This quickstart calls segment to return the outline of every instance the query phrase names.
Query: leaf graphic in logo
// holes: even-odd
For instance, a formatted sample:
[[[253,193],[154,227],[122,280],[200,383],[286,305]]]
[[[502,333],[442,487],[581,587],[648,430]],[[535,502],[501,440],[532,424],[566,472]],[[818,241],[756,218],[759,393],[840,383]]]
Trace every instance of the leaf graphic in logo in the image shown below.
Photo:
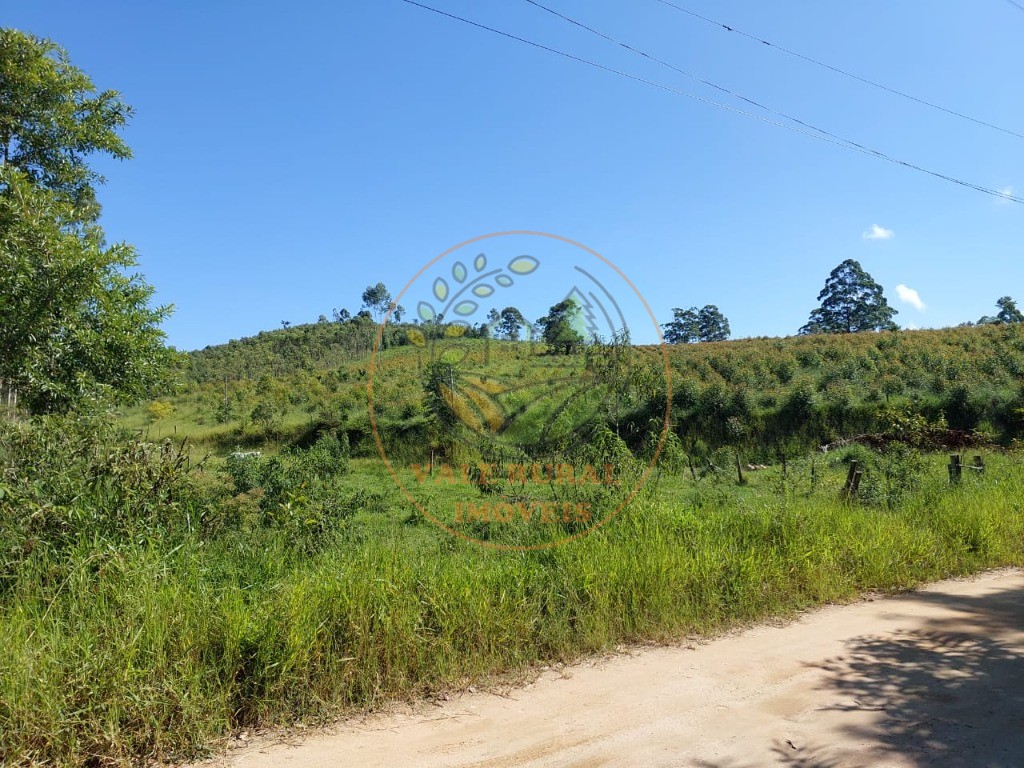
[[[432,305],[424,301],[420,301],[417,308],[417,312],[420,318],[425,322],[432,322],[436,315],[436,313]]]
[[[509,263],[508,268],[511,272],[521,275],[530,274],[538,268],[540,262],[535,258],[528,255],[523,255],[514,259]]]
[[[498,275],[495,279],[495,281],[499,286],[507,288],[512,286],[514,282],[509,276],[505,275]]]
[[[477,272],[482,272],[486,266],[487,262],[486,254],[481,253],[475,258],[474,263],[474,267]]]
[[[494,288],[488,284],[484,283],[473,288],[473,294],[482,298],[487,297],[494,293]]]
[[[456,262],[452,268],[452,275],[455,280],[460,283],[464,282],[468,274],[467,269],[461,262]]]
[[[446,281],[442,278],[438,277],[434,282],[433,293],[438,300],[443,302],[447,298],[449,290]]]
[[[414,328],[407,331],[406,335],[409,342],[416,346],[422,347],[426,345],[426,340],[424,334],[419,330]]]
[[[468,301],[463,301],[456,305],[454,309],[455,314],[465,317],[473,314],[478,309],[478,304],[475,302],[466,300]]]

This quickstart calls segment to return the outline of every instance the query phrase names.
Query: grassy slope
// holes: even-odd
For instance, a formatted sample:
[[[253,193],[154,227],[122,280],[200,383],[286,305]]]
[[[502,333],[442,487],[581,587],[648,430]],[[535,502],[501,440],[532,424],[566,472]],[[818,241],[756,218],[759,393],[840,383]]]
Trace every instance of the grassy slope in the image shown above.
[[[41,558],[30,562],[0,614],[0,758],[6,765],[33,761],[81,765],[91,754],[125,764],[143,755],[189,754],[199,745],[238,727],[307,719],[520,670],[535,662],[574,658],[630,641],[664,640],[791,612],[821,602],[849,599],[864,590],[900,590],[928,580],[999,565],[1024,564],[1024,522],[1017,509],[1024,487],[1017,460],[994,456],[987,476],[949,491],[936,462],[925,485],[892,509],[846,504],[836,497],[842,467],[833,468],[813,492],[803,487],[807,474],[791,466],[789,484],[776,474],[738,496],[727,483],[678,486],[683,496],[671,502],[645,497],[607,529],[555,550],[526,553],[492,551],[453,540],[429,526],[409,524],[390,516],[357,523],[312,556],[297,550],[281,532],[259,531],[176,547],[126,543],[100,549],[83,540],[59,566],[68,576],[56,585],[44,577],[56,564]]]
[[[212,531],[155,528],[108,539],[85,534],[60,553],[39,547],[23,560],[0,607],[0,763],[120,763],[185,754],[237,727],[313,718],[523,669],[533,663],[575,657],[631,641],[661,640],[723,628],[872,590],[904,589],[925,580],[1024,561],[1023,479],[1018,454],[991,453],[988,473],[950,489],[941,457],[931,457],[920,473],[883,459],[867,488],[880,503],[849,504],[838,499],[845,468],[837,457],[816,457],[813,485],[809,458],[751,474],[742,488],[728,472],[693,481],[687,472],[658,472],[644,495],[610,525],[570,545],[539,552],[498,552],[452,539],[414,514],[366,442],[366,357],[324,357],[325,366],[225,383],[214,364],[172,399],[175,415],[149,429],[194,438],[202,448],[226,453],[236,445],[262,445],[271,452],[344,409],[358,456],[338,480],[337,520],[312,546],[272,515]],[[678,431],[683,439],[714,439],[714,431],[734,417],[747,429],[769,431],[777,413],[809,392],[813,417],[846,413],[851,429],[874,425],[874,415],[897,403],[930,419],[948,416],[1014,434],[1024,342],[1016,328],[982,328],[880,335],[744,341],[672,349]],[[396,347],[383,356],[396,378],[382,387],[383,417],[398,426],[422,415],[415,347]],[[489,375],[534,377],[538,386],[558,359],[525,359],[523,345],[494,344]],[[268,433],[236,419],[218,425],[213,414],[227,394],[237,414],[266,397],[283,401],[283,415]],[[217,464],[197,478],[224,509],[238,501],[226,499]],[[426,503],[447,503],[459,489],[426,488]],[[145,429],[145,410],[125,415],[131,425]],[[245,353],[274,369],[256,344]],[[168,506],[169,519],[198,511]],[[884,495],[887,483],[902,493]]]
[[[1018,326],[989,326],[931,331],[742,340],[713,344],[670,346],[674,422],[678,433],[693,453],[733,443],[738,432],[751,450],[764,458],[787,442],[804,448],[854,433],[885,429],[896,412],[958,429],[981,429],[1007,441],[1024,431],[1024,331]],[[145,407],[126,411],[124,423],[152,437],[188,436],[201,447],[223,453],[237,446],[282,443],[300,438],[305,432],[346,412],[354,443],[364,441],[363,454],[370,455],[366,389],[370,359],[365,348],[330,347],[316,355],[300,356],[301,367],[292,366],[303,328],[270,332],[246,344],[205,350],[178,392],[164,399],[175,407],[171,416],[153,423]],[[385,372],[378,377],[376,403],[383,422],[399,426],[422,415],[423,397],[418,376],[429,354],[411,345],[385,349],[378,362]],[[567,359],[529,355],[526,343],[490,342],[489,363],[474,370],[529,386],[542,384],[545,376],[558,375]],[[664,391],[664,370],[656,349],[638,348],[639,369],[647,371],[655,391]],[[273,402],[280,413],[269,430],[250,419],[254,407],[264,401]],[[264,371],[257,379],[239,378],[238,370]],[[485,342],[465,341],[479,356]],[[304,327],[324,336],[332,328]]]

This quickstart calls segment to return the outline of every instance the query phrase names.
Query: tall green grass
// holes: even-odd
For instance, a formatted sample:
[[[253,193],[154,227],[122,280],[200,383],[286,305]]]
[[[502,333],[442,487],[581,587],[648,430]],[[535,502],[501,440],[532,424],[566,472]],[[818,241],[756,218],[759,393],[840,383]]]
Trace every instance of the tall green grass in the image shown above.
[[[683,505],[643,497],[605,528],[566,546],[537,552],[497,552],[396,523],[387,537],[358,538],[339,532],[312,555],[279,530],[236,531],[202,541],[199,537],[114,543],[83,537],[59,554],[43,547],[22,562],[0,605],[0,764],[119,765],[194,755],[198,748],[239,727],[316,718],[526,669],[534,663],[573,659],[627,642],[671,640],[692,633],[705,633],[831,601],[847,600],[866,590],[902,590],[928,580],[1024,562],[1024,480],[1013,462],[1003,461],[982,480],[971,479],[952,490],[926,483],[891,507],[842,503],[832,489],[815,493],[763,494]]]

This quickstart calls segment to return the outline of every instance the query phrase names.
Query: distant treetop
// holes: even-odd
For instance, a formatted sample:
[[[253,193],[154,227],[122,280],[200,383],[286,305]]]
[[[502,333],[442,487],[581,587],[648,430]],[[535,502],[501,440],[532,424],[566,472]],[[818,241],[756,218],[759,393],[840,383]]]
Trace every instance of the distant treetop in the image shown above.
[[[884,296],[882,288],[855,260],[847,259],[833,270],[818,296],[821,306],[811,312],[808,322],[798,332],[803,335],[825,333],[852,333],[865,331],[894,330],[899,329],[892,318],[898,311],[889,306]]]

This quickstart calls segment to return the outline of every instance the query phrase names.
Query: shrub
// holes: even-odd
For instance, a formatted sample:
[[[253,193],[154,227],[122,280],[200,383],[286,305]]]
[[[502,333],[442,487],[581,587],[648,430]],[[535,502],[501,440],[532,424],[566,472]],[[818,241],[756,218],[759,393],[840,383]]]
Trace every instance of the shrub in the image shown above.
[[[263,470],[263,462],[259,452],[244,452],[236,451],[229,455],[224,464],[224,470],[234,483],[235,494],[246,493],[262,484]]]
[[[347,469],[350,452],[349,440],[346,433],[342,432],[339,436],[333,433],[328,433],[320,436],[314,445],[307,450],[299,454],[301,469],[304,473],[323,479],[336,475],[343,474]]]
[[[108,542],[113,546],[179,536],[205,527],[212,512],[205,495],[193,481],[191,460],[184,444],[176,446],[168,440],[158,444],[146,442],[104,420],[86,417],[50,416],[27,423],[0,422],[0,591],[12,578],[19,564],[40,546],[60,553],[81,539]]]

